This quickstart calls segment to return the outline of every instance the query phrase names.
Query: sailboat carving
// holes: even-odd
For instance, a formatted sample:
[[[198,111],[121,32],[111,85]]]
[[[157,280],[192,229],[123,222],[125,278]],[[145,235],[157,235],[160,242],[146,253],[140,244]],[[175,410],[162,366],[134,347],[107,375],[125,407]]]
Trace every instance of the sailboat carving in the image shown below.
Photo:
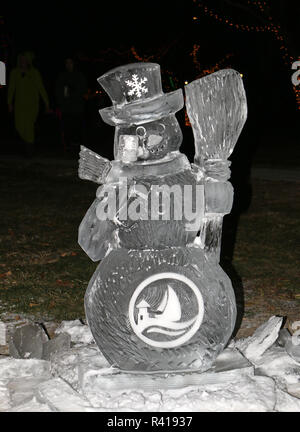
[[[146,330],[149,333],[159,333],[176,336],[184,333],[188,327],[189,327],[196,321],[196,317],[188,321],[182,322],[178,322],[181,318],[181,308],[179,300],[173,288],[169,285],[160,304],[155,311],[152,310],[150,305],[143,298],[136,306],[140,312],[138,312],[137,329],[140,334]]]

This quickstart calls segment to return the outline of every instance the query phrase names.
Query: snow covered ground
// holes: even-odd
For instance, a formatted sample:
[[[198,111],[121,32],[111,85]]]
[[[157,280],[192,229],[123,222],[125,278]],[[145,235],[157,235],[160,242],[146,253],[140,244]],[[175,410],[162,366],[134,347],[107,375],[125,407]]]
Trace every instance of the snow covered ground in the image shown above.
[[[219,357],[212,368],[205,373],[173,374],[131,374],[122,372],[110,366],[97,347],[87,326],[79,321],[65,321],[55,331],[56,337],[63,334],[70,336],[71,344],[70,348],[63,348],[66,341],[62,341],[61,348],[50,353],[50,360],[30,358],[15,358],[8,356],[0,356],[0,411],[13,412],[67,412],[108,411],[119,412],[123,411],[174,412],[208,411],[212,412],[253,411],[271,412],[276,411],[300,411],[300,363],[287,352],[282,341],[278,339],[282,318],[272,317],[249,338],[232,341]]]

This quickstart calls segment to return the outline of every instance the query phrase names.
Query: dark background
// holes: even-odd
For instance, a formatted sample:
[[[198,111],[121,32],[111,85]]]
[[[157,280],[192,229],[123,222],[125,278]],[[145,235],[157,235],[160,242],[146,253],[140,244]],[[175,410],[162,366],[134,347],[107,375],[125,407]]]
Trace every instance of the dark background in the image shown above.
[[[98,114],[98,109],[111,104],[107,95],[95,92],[101,90],[96,79],[112,67],[137,61],[131,50],[133,46],[141,59],[157,62],[161,65],[164,91],[171,91],[169,76],[172,76],[176,88],[184,88],[184,81],[190,81],[207,73],[209,69],[219,63],[219,68],[232,67],[242,73],[247,94],[249,113],[248,120],[243,133],[249,143],[244,145],[246,153],[254,154],[257,148],[272,146],[281,146],[288,140],[292,149],[297,145],[300,105],[296,103],[294,88],[291,81],[292,70],[291,65],[300,54],[299,43],[299,27],[300,5],[282,0],[273,0],[269,2],[260,2],[264,10],[260,9],[258,2],[240,0],[236,2],[215,0],[202,2],[189,0],[173,1],[105,1],[93,2],[89,1],[11,2],[2,12],[1,39],[2,43],[0,57],[6,61],[8,78],[11,68],[15,66],[17,54],[24,50],[32,50],[35,54],[35,65],[41,72],[50,100],[51,108],[55,110],[54,87],[57,76],[64,66],[64,58],[69,55],[76,56],[79,69],[86,75],[90,91],[90,97],[86,104],[86,111],[88,135],[87,144],[105,156],[112,156],[113,128],[104,124]],[[41,114],[38,123],[37,139],[40,148],[59,147],[60,142],[54,116],[44,116],[42,104]],[[7,114],[6,88],[0,88],[1,107],[1,152],[13,152],[13,144],[8,140],[12,135],[12,116]],[[268,24],[269,14],[274,18],[270,22],[280,25],[280,30],[285,38],[284,43],[276,39],[274,31],[250,31],[237,29],[236,24],[259,26]],[[193,147],[190,128],[186,128],[186,138],[182,148],[192,159]],[[199,46],[195,63],[192,54],[194,44]],[[177,115],[184,128],[184,111]],[[209,11],[217,16],[210,16]]]

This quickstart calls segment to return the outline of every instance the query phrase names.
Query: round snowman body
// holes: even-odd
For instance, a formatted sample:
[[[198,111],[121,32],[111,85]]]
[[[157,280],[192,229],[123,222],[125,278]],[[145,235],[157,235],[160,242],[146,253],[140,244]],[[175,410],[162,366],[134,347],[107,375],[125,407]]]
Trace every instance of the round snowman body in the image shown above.
[[[187,247],[172,247],[164,249],[135,250],[121,249],[114,250],[103,259],[96,270],[89,284],[85,297],[85,310],[89,326],[98,346],[111,365],[126,371],[136,372],[181,371],[195,370],[204,371],[210,368],[217,356],[223,349],[232,333],[236,315],[235,299],[230,280],[220,267],[206,258],[202,250],[194,245]]]
[[[203,187],[190,167],[186,165],[177,172],[169,166],[171,162],[167,161],[160,168],[161,175],[145,175],[132,177],[127,186],[129,197],[127,203],[127,219],[120,221],[114,226],[118,239],[118,247],[110,251],[99,264],[89,284],[85,297],[85,308],[87,320],[95,340],[101,351],[111,364],[123,370],[143,372],[168,371],[207,370],[225,346],[233,331],[236,315],[235,298],[230,280],[215,260],[208,259],[201,248],[193,243],[200,225],[204,210],[203,205],[197,208],[197,194],[203,194]],[[173,191],[165,208],[159,206],[158,211],[160,217],[153,220],[153,188],[164,185]],[[142,217],[130,217],[130,206],[140,207],[144,205],[146,200],[147,206]],[[188,201],[194,218],[187,215],[183,204]],[[175,211],[181,206],[181,219]],[[113,225],[117,221],[111,220],[109,224]],[[134,201],[138,196],[138,206]],[[175,185],[179,188],[171,189]]]

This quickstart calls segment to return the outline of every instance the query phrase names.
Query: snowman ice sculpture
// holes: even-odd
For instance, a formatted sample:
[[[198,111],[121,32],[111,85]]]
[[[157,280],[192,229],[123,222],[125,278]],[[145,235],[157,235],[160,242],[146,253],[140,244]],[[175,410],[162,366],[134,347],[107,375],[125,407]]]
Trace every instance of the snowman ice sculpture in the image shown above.
[[[230,175],[228,157],[232,151],[246,118],[246,99],[240,74],[233,70],[223,70],[198,80],[186,86],[187,108],[194,132],[196,149],[195,164],[190,164],[185,155],[179,152],[183,134],[174,114],[185,105],[181,89],[165,94],[162,90],[159,64],[150,63],[135,63],[113,69],[99,78],[99,82],[111,98],[113,105],[100,111],[103,121],[115,127],[114,154],[115,160],[110,161],[82,146],[80,154],[79,177],[100,183],[95,200],[87,212],[79,228],[79,244],[93,261],[101,261],[89,283],[85,297],[85,308],[87,320],[96,342],[110,364],[125,371],[148,372],[204,371],[210,367],[231,336],[236,318],[236,304],[231,282],[218,264],[222,217],[231,210],[233,191],[228,179]]]

